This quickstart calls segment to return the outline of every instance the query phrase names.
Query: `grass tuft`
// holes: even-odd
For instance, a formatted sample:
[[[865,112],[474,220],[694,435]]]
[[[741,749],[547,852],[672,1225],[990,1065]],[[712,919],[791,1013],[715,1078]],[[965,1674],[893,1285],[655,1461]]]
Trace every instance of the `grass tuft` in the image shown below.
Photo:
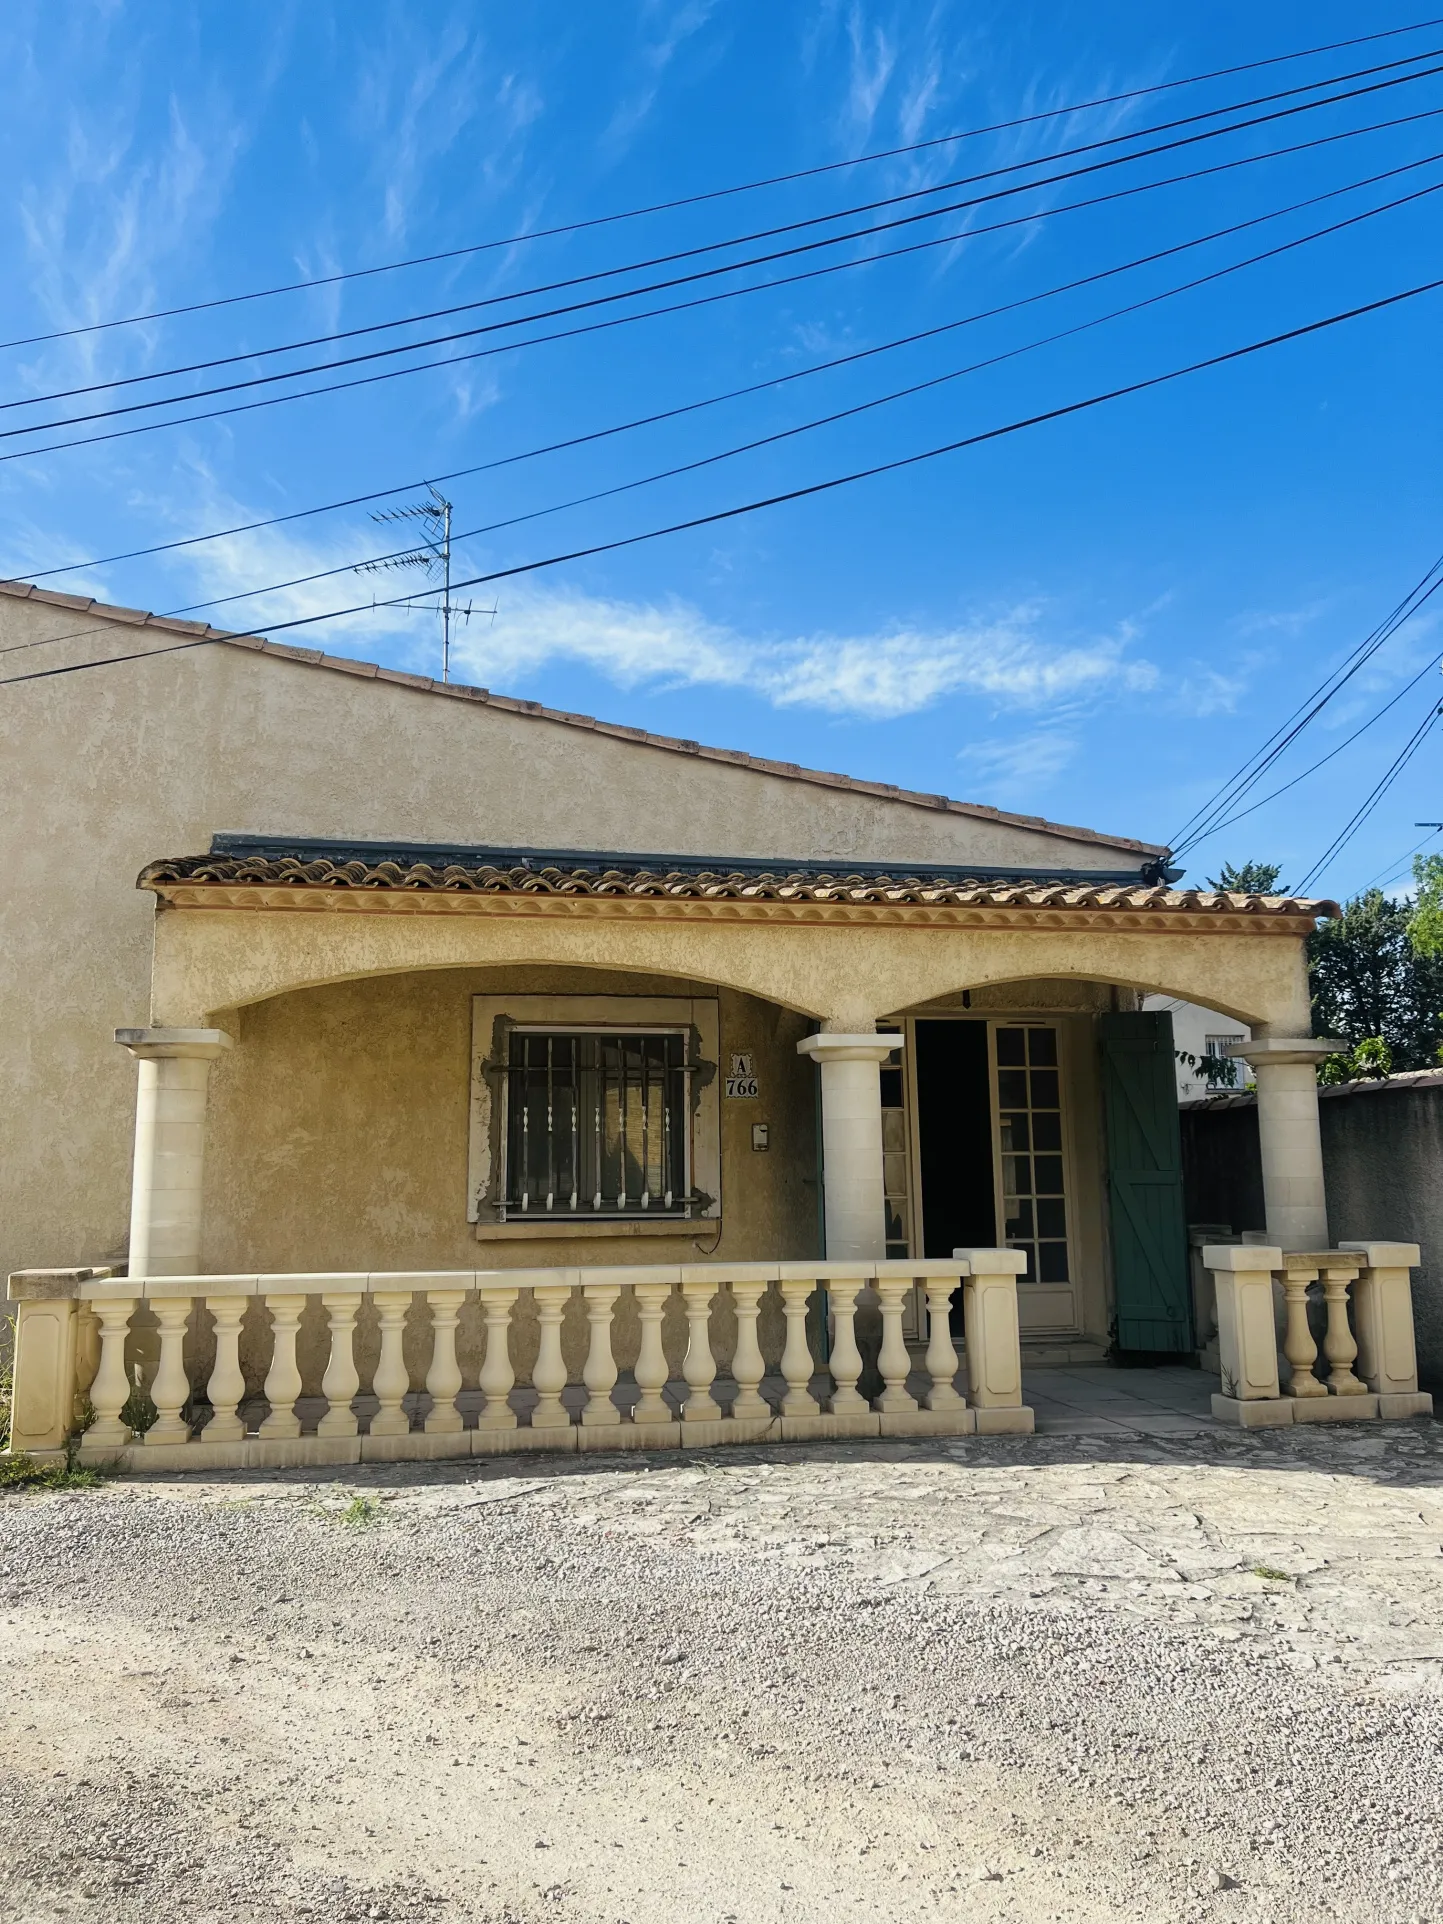
[[[354,1529],[365,1529],[380,1519],[381,1503],[373,1496],[358,1493],[340,1514],[338,1519],[343,1526]]]
[[[1296,1580],[1291,1574],[1276,1567],[1261,1564],[1253,1567],[1252,1574],[1265,1581],[1283,1583],[1292,1583]]]
[[[0,1490],[26,1488],[56,1490],[88,1489],[98,1487],[103,1478],[95,1468],[68,1463],[38,1463],[24,1453],[0,1455]]]

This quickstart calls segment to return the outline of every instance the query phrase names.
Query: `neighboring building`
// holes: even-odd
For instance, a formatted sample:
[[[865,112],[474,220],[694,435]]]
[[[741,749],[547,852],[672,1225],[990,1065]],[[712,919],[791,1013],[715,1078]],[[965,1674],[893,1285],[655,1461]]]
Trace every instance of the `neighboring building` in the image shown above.
[[[1194,1100],[1233,1086],[1241,1089],[1249,1074],[1245,1063],[1237,1061],[1232,1071],[1235,1084],[1212,1083],[1200,1066],[1205,1057],[1229,1062],[1228,1049],[1252,1039],[1247,1023],[1169,996],[1149,995],[1142,999],[1142,1008],[1171,1016],[1178,1096],[1180,1102]]]
[[[1215,896],[1168,886],[1162,847],[649,734],[366,664],[0,583],[0,644],[49,669],[107,657],[111,666],[11,684],[0,697],[5,765],[0,1251],[8,1269],[102,1264],[149,1276],[294,1277],[303,1304],[325,1280],[550,1266],[560,1291],[573,1266],[945,1258],[963,1246],[1017,1251],[1022,1339],[1039,1359],[1192,1348],[1172,1037],[1138,995],[1230,1010],[1228,1033],[1262,1033],[1254,1074],[1289,1086],[1313,1056],[1304,944],[1325,902]],[[1315,1111],[1293,1097],[1275,1147],[1268,1230],[1294,1248],[1325,1231]]]

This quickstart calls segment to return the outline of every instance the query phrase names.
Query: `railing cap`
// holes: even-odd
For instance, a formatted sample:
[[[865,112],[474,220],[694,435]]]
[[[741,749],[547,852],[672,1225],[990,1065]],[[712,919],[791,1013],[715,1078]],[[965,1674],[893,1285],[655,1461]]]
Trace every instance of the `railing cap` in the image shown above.
[[[1339,1241],[1338,1250],[1359,1254],[1368,1268],[1412,1268],[1421,1264],[1421,1247],[1415,1243],[1374,1241]]]
[[[64,1299],[77,1297],[81,1286],[88,1281],[109,1278],[115,1273],[110,1268],[82,1268],[64,1269],[31,1269],[11,1273],[8,1278],[8,1294],[11,1301]]]
[[[953,1258],[962,1260],[965,1274],[971,1276],[1008,1274],[1019,1276],[1027,1271],[1027,1258],[1025,1252],[1012,1249],[978,1248],[961,1248],[953,1250]]]
[[[1229,1272],[1270,1272],[1283,1266],[1283,1251],[1279,1247],[1251,1244],[1230,1244],[1226,1245],[1205,1245],[1202,1250],[1203,1265],[1210,1270]]]

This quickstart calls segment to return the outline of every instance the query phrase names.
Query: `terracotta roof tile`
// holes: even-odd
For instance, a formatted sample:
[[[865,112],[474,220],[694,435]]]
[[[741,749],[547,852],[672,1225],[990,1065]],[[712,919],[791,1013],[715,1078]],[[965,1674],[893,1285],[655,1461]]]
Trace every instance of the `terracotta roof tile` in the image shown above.
[[[1140,910],[1278,917],[1335,914],[1337,905],[1327,900],[1211,893],[1137,882],[1122,884],[1039,879],[1006,880],[899,870],[896,875],[817,868],[762,871],[687,868],[664,870],[618,864],[606,867],[390,858],[340,860],[327,856],[210,854],[154,861],[141,872],[137,886],[161,891],[169,884],[478,893],[664,897],[672,899],[754,899],[876,904]]]

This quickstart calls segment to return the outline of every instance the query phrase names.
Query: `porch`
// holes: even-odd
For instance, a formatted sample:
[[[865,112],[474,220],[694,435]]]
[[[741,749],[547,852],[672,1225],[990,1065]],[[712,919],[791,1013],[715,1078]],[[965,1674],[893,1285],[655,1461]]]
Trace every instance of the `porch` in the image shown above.
[[[283,1462],[1031,1429],[1021,1362],[1096,1362],[1111,1350],[1215,1360],[1215,1414],[1245,1423],[1406,1414],[1418,1405],[1404,1247],[1328,1252],[1313,1063],[1330,1045],[1308,1035],[1303,940],[1322,904],[1120,885],[782,872],[571,868],[341,857],[224,850],[149,867],[140,882],[157,896],[151,1025],[115,1033],[139,1065],[127,1262],[13,1277],[19,1315],[15,1446],[55,1450],[89,1413],[80,1451],[148,1463]],[[1267,1243],[1200,1249],[1189,1280],[1172,1059],[1164,1020],[1135,1010],[1144,987],[1238,1013],[1259,1087]],[[1273,1300],[1289,1305],[1280,1384]],[[1324,1303],[1328,1378],[1313,1375]]]

